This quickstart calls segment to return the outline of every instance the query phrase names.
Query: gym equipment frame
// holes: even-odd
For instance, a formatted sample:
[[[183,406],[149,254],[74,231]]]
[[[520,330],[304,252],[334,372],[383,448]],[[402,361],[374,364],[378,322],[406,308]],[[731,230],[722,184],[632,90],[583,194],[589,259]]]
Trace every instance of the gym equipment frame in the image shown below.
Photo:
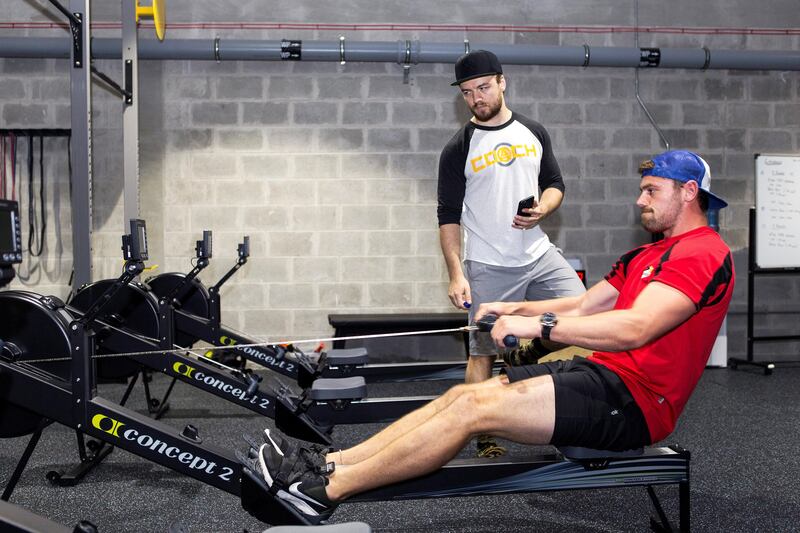
[[[8,501],[45,426],[54,421],[75,429],[100,441],[120,448],[238,496],[241,492],[241,465],[230,452],[204,443],[190,425],[182,432],[97,396],[93,368],[95,318],[111,297],[103,298],[80,318],[75,319],[57,299],[20,291],[2,291],[0,295],[0,305],[13,305],[28,312],[9,313],[3,323],[3,330],[0,334],[0,427],[0,437],[33,435],[4,491],[2,499]],[[134,277],[143,271],[146,256],[143,221],[132,221],[133,232],[123,240],[123,247],[127,250],[125,270],[128,276]],[[69,363],[27,363],[43,355],[54,356],[67,355]],[[90,461],[101,461],[106,454],[96,454]]]
[[[137,368],[141,367],[166,374],[173,379],[164,397],[159,401],[150,398],[147,382],[143,380],[148,404],[158,418],[166,409],[168,397],[177,379],[264,416],[274,419],[281,430],[295,437],[327,443],[332,426],[339,424],[354,424],[392,421],[430,401],[434,397],[424,396],[366,399],[366,387],[363,378],[331,379],[316,379],[299,393],[275,381],[268,392],[259,389],[260,376],[244,369],[232,368],[209,358],[192,358],[181,353],[181,348],[176,349],[173,324],[175,300],[173,295],[180,287],[165,296],[156,299],[145,285],[133,283],[131,275],[117,280],[102,280],[81,288],[66,308],[76,314],[85,313],[93,305],[105,297],[110,287],[115,287],[119,294],[98,317],[97,345],[98,369],[113,377],[133,376],[125,395],[126,399],[135,384]],[[192,279],[207,264],[211,254],[211,231],[205,231],[203,239],[197,242],[198,263],[186,279]],[[185,336],[177,339],[179,345],[195,342]],[[240,248],[240,259],[247,247],[246,241]],[[293,363],[277,360],[286,368]],[[107,360],[102,357],[111,354],[118,356]],[[129,326],[127,331],[112,324]],[[138,366],[118,357],[125,356]]]
[[[322,353],[318,361],[314,362],[296,352],[289,351],[278,345],[269,345],[223,324],[221,320],[222,310],[220,287],[247,261],[249,254],[248,236],[239,246],[237,263],[214,285],[208,288],[199,280],[198,275],[208,264],[209,252],[198,246],[195,266],[188,274],[164,273],[147,279],[146,283],[158,297],[170,300],[174,308],[176,341],[180,346],[190,346],[200,339],[218,347],[227,347],[245,359],[296,381],[301,388],[309,388],[317,378],[363,377],[366,382],[398,382],[420,380],[463,380],[466,363],[462,361],[374,364],[370,363],[367,352],[364,348],[345,349],[336,347],[345,341],[342,337],[334,340],[334,349]],[[495,370],[499,370],[503,363],[495,362]]]
[[[677,485],[679,505],[678,531],[690,532],[690,452],[676,446],[637,449],[622,453],[582,448],[565,447],[554,453],[535,455],[523,458],[485,459],[456,459],[428,475],[361,493],[343,502],[367,502],[567,490],[606,489],[639,486],[645,487],[659,518],[650,517],[650,527],[655,532],[675,532],[653,487],[660,485]],[[294,508],[274,496],[263,480],[255,458],[251,452],[248,456],[236,454],[245,466],[242,481],[242,502],[245,509],[256,518],[275,524],[309,524],[308,520],[296,512]]]

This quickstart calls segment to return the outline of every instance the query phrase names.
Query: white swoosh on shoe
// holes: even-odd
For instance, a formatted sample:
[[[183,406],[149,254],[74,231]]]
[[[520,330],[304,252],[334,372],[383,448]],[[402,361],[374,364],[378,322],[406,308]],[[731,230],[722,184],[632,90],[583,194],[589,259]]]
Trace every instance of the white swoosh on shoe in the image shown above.
[[[270,474],[264,459],[264,449],[267,445],[266,443],[262,444],[259,450],[259,463],[261,468],[261,472],[269,488],[271,488],[273,483],[273,479]]]
[[[298,491],[295,494],[287,492],[283,490],[279,490],[276,495],[281,499],[293,505],[297,510],[306,515],[311,516],[321,516],[314,508],[301,498],[310,499]],[[300,482],[293,484],[290,490],[296,490],[296,486]],[[316,500],[309,499],[313,502]]]

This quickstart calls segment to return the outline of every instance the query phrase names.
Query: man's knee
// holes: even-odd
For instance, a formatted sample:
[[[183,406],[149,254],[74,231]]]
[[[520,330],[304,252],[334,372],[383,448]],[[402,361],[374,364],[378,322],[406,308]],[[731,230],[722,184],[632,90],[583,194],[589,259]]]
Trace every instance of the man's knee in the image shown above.
[[[473,391],[502,386],[504,383],[504,376],[494,376],[489,379],[484,381],[472,383],[463,383],[455,385],[446,391],[442,396],[443,397],[453,401],[463,395],[473,392]]]
[[[502,397],[506,392],[499,378],[494,378],[485,382],[480,383],[459,385],[450,390],[453,395],[449,408],[453,413],[471,433],[476,434],[481,432],[489,425],[502,401]]]

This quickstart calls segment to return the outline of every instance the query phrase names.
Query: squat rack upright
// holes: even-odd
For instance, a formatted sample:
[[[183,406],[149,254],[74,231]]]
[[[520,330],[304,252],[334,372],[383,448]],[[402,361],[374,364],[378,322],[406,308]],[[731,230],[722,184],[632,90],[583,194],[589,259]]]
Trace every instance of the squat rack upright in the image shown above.
[[[122,87],[91,65],[91,0],[70,0],[68,10],[56,0],[48,1],[69,20],[71,44],[70,51],[70,127],[72,134],[70,156],[72,161],[71,204],[74,286],[81,286],[92,282],[91,240],[92,224],[91,208],[92,200],[92,74],[96,75],[123,98],[124,220],[139,218],[139,164],[138,151],[139,143],[138,120],[138,47],[137,24],[139,15],[153,12],[153,8],[140,8],[135,0],[122,0],[123,44],[123,63],[124,81]]]

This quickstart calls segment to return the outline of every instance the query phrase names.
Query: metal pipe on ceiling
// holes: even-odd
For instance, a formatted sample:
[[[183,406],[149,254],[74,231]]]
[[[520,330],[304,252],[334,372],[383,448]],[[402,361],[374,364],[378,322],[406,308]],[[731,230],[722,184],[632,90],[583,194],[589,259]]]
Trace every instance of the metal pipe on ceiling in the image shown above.
[[[452,63],[465,51],[465,43],[432,43],[416,41],[355,41],[351,40],[327,41],[287,40],[177,39],[162,42],[142,39],[139,46],[139,58],[145,60],[176,60],[311,61],[388,62],[402,64],[435,63]],[[800,71],[800,52],[787,50],[713,50],[706,48],[655,48],[584,46],[552,46],[521,44],[472,44],[471,49],[484,48],[495,52],[504,64],[527,65],[601,67],[768,70]],[[15,58],[69,58],[70,41],[65,38],[7,38],[0,38],[0,57]],[[113,38],[93,38],[92,43],[92,57],[96,59],[119,59],[121,55],[121,40]]]

